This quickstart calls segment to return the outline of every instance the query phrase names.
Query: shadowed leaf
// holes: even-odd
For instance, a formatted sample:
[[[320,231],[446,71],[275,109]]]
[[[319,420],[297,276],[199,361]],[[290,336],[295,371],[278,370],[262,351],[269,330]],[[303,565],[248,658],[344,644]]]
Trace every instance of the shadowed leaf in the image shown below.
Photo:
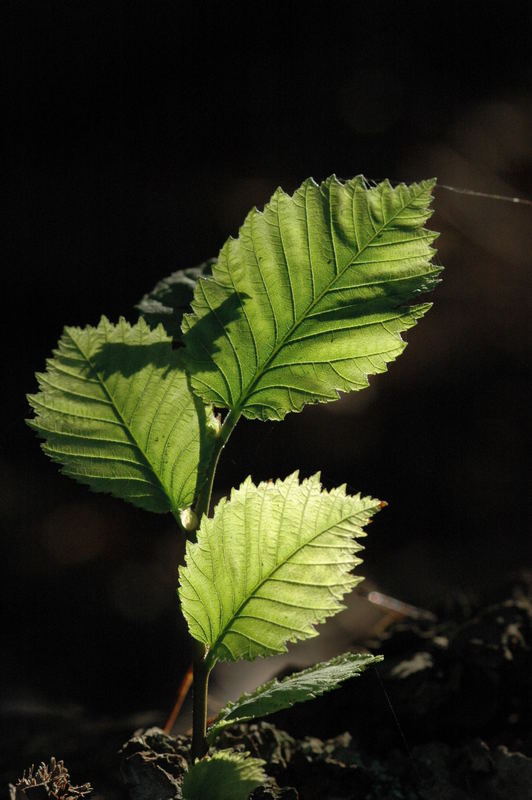
[[[189,308],[197,281],[200,276],[206,277],[211,275],[216,259],[211,259],[196,267],[178,270],[158,282],[152,290],[144,296],[136,307],[151,327],[156,327],[160,322],[173,341],[181,341],[182,337],[181,330],[182,319],[185,312]]]
[[[209,741],[213,741],[224,728],[233,724],[247,721],[259,717],[263,717],[302,702],[312,699],[337,688],[345,681],[359,675],[368,667],[382,660],[382,656],[348,652],[334,658],[288,676],[280,681],[275,678],[251,692],[240,697],[236,702],[227,704],[220,712],[208,733]]]

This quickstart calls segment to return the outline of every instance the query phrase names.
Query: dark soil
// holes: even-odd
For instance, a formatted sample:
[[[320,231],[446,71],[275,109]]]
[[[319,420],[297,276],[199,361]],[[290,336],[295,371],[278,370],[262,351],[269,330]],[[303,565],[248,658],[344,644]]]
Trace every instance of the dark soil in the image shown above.
[[[384,662],[341,690],[257,723],[226,729],[221,746],[238,747],[266,760],[270,783],[255,792],[253,798],[364,800],[527,800],[532,797],[532,606],[529,583],[525,580],[513,585],[501,600],[473,611],[457,604],[448,622],[401,622],[388,629],[371,647],[385,656]],[[40,716],[40,733],[50,744],[78,781],[91,781],[96,796],[112,800],[169,800],[181,797],[179,785],[189,757],[188,737],[168,737],[146,720],[94,721],[66,714],[51,716],[45,713]],[[16,800],[39,800],[46,797],[75,798],[79,789],[62,780],[62,791],[20,785]],[[39,719],[20,719],[11,719],[9,748],[15,740],[22,751],[39,729]],[[145,727],[127,739],[135,724]],[[120,744],[128,739],[117,757]]]

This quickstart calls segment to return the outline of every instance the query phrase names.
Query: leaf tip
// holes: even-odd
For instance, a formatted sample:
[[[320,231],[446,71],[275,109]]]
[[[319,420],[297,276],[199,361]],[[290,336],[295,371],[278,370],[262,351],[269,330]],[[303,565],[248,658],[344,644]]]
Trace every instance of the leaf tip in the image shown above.
[[[301,185],[300,189],[315,188],[319,188],[319,184],[316,181],[311,175],[310,177],[306,178]]]

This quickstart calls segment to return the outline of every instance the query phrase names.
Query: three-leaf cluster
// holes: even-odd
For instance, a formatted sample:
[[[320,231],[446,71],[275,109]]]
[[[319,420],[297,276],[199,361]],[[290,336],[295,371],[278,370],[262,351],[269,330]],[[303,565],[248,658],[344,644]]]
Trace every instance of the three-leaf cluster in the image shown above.
[[[212,479],[219,454],[240,416],[275,421],[309,403],[325,402],[368,385],[368,376],[383,371],[407,346],[401,335],[417,323],[431,305],[413,300],[436,285],[440,268],[432,264],[434,233],[423,227],[429,217],[433,180],[393,188],[387,181],[371,187],[360,176],[344,183],[332,177],[319,185],[309,179],[291,196],[278,189],[262,213],[252,209],[235,239],[230,237],[216,258],[198,268],[179,271],[160,282],[139,304],[141,318],[133,326],[122,319],[114,326],[104,317],[96,327],[67,328],[39,380],[39,393],[28,397],[36,415],[28,422],[44,440],[43,449],[69,475],[96,491],[107,492],[153,512],[172,512],[179,522],[191,507],[206,511],[198,500]],[[379,500],[346,494],[345,487],[324,491],[317,475],[301,482],[296,472],[284,480],[256,485],[249,478],[216,508],[212,517],[202,514],[196,541],[187,543],[186,565],[181,568],[179,596],[191,635],[203,646],[206,669],[220,660],[252,659],[285,651],[287,643],[316,635],[315,626],[341,609],[343,596],[361,579],[353,576],[364,526],[380,506]],[[226,725],[267,714],[330,690],[377,659],[349,653],[278,682],[271,682],[223,709],[208,734],[211,743]],[[240,782],[242,798],[263,779],[262,766],[254,760],[223,751],[192,766],[183,790],[189,800],[201,796],[203,782],[216,774],[220,797],[236,797],[234,782]],[[212,409],[227,410],[222,428]],[[232,783],[234,794],[224,794],[225,777]]]

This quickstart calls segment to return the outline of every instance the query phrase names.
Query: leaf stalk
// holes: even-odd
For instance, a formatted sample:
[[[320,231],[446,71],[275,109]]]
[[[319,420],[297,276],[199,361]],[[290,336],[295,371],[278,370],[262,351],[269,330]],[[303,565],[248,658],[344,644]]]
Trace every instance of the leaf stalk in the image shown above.
[[[203,646],[195,642],[195,648],[193,692],[193,721],[192,744],[191,752],[193,761],[204,756],[207,752],[208,746],[206,735],[207,721],[208,682],[211,669],[204,657],[205,654]]]
[[[204,514],[209,515],[213,485],[217,467],[221,453],[237,423],[241,415],[241,408],[236,408],[229,411],[223,423],[211,460],[207,473],[207,477],[203,486],[198,496],[195,508],[195,512],[197,519],[197,527],[188,535],[194,542],[196,538],[196,532],[200,525]]]

